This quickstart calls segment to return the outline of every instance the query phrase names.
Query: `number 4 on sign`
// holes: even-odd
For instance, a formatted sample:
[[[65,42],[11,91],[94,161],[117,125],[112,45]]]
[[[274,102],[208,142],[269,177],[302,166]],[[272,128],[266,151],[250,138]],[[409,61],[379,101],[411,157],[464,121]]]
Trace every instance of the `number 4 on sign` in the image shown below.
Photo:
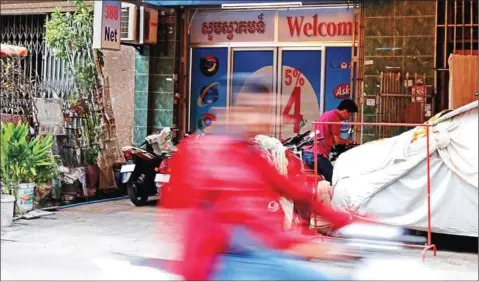
[[[284,109],[282,114],[283,116],[283,121],[285,124],[289,124],[293,123],[294,125],[294,133],[298,133],[300,129],[300,123],[303,118],[301,114],[301,87],[296,86],[293,90],[287,104]],[[293,114],[290,114],[291,110],[293,110]]]

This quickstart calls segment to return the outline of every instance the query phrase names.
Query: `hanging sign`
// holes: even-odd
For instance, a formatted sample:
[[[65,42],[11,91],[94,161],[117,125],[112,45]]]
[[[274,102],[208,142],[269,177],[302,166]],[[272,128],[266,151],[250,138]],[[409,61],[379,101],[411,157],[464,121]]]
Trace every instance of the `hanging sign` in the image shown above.
[[[427,86],[423,84],[421,85],[414,85],[412,88],[412,102],[423,102],[427,95]]]
[[[98,49],[120,50],[120,40],[121,6],[121,1],[104,1],[94,1],[94,20],[93,43],[93,48]]]
[[[199,13],[194,16],[191,26],[192,30],[190,39],[192,44],[207,44],[237,42],[274,42],[275,21],[274,23],[275,11],[233,11],[235,12],[216,11],[212,12]]]

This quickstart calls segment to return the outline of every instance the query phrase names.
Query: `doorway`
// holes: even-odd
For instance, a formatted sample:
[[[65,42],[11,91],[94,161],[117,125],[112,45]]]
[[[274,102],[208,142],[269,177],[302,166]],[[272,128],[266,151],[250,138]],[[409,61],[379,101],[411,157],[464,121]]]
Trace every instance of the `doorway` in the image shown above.
[[[274,126],[271,133],[278,138],[288,137],[299,132],[299,124],[302,119],[306,119],[311,122],[317,118],[321,112],[322,83],[323,53],[323,47],[301,48],[286,47],[284,48],[232,48],[232,71],[231,104],[235,103],[237,95],[241,92],[243,85],[248,83],[248,80],[257,80],[264,81],[273,95],[273,120]],[[243,81],[245,73],[250,78]]]
[[[308,122],[304,130],[312,129],[311,123],[316,120],[322,112],[336,108],[342,99],[349,98],[351,51],[351,46],[322,46],[318,47],[206,47],[192,49],[190,71],[191,75],[190,88],[190,129],[200,129],[208,131],[213,128],[215,116],[214,107],[228,107],[236,103],[238,95],[247,83],[256,80],[262,81],[272,94],[272,121],[273,125],[270,134],[275,137],[281,139],[292,136],[299,132],[300,121],[305,118]],[[220,77],[230,77],[227,85],[220,81]]]

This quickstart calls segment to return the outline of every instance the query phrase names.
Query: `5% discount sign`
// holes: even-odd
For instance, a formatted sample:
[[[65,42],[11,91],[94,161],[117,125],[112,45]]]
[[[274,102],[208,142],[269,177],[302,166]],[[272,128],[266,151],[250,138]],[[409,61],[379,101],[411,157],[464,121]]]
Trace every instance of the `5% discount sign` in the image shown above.
[[[286,86],[292,87],[292,91],[289,98],[287,103],[283,110],[282,115],[284,125],[285,124],[294,124],[294,133],[298,133],[300,129],[300,124],[304,116],[301,113],[301,105],[302,87],[306,83],[300,71],[296,69],[290,68],[285,70],[284,75],[283,81]]]

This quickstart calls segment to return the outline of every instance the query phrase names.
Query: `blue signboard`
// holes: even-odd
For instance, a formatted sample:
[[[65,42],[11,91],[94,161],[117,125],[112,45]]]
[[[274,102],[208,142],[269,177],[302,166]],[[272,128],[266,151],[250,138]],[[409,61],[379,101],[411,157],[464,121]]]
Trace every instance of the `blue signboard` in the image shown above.
[[[325,93],[325,111],[336,109],[342,100],[350,97],[350,75],[351,53],[351,47],[328,47],[326,50],[326,70]],[[350,127],[347,125],[342,126],[342,131],[346,130]],[[347,138],[347,134],[343,133],[340,137]]]
[[[351,47],[328,47],[326,50],[326,69],[325,92],[325,111],[336,109],[342,99],[350,98],[350,75],[351,53]]]
[[[267,84],[271,91],[273,88],[273,70],[274,54],[273,50],[255,50],[251,51],[235,51],[233,57],[233,76],[232,91],[233,95],[232,100],[232,104],[235,103],[237,94],[240,92],[245,81],[245,77],[260,78]]]
[[[299,123],[302,119],[306,119],[310,122],[318,119],[320,112],[322,51],[318,50],[284,50],[282,53],[282,79],[281,77],[282,85],[280,91],[282,106],[281,110],[282,120],[280,137],[292,135],[299,132]]]
[[[228,61],[228,48],[194,48],[192,54],[191,85],[190,126],[192,130],[198,129],[205,130],[214,124],[216,117],[212,109],[215,107],[226,107],[227,103],[227,87],[225,77],[227,75]]]

